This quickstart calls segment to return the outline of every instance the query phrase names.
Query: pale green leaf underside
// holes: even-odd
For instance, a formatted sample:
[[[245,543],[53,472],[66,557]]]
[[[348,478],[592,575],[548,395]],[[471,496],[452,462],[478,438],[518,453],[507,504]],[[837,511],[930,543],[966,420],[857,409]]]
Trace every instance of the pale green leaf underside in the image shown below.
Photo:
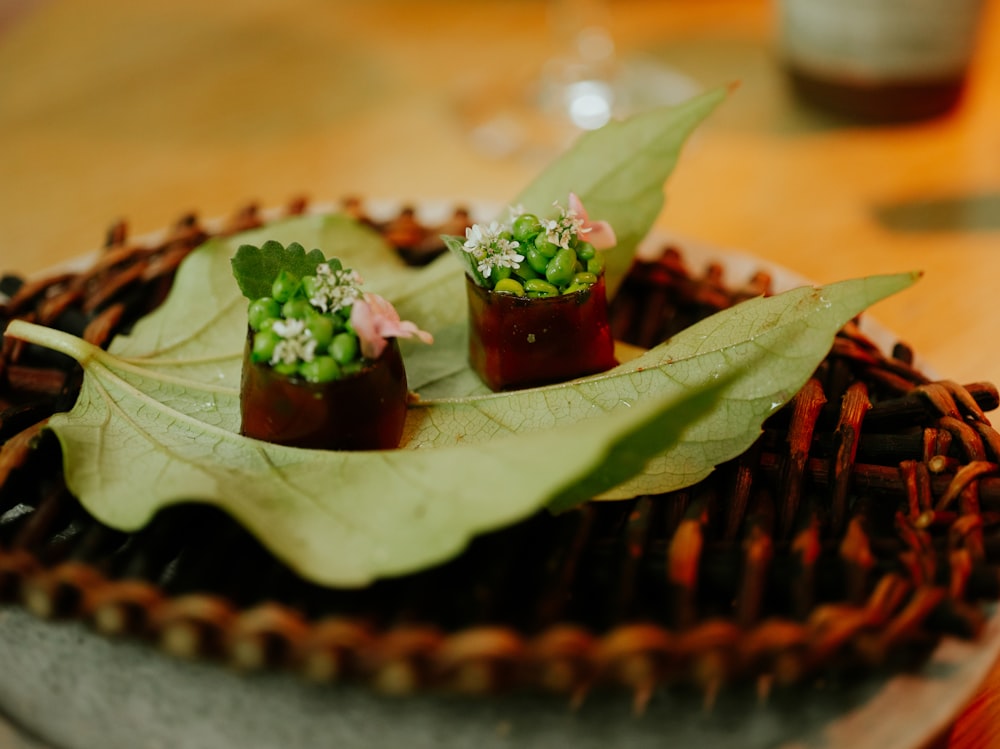
[[[68,486],[94,515],[112,527],[130,530],[143,526],[161,507],[191,499],[225,508],[301,575],[326,585],[350,586],[423,568],[454,555],[475,534],[516,521],[555,500],[561,508],[586,499],[596,490],[612,498],[664,491],[695,482],[723,460],[745,450],[758,437],[761,421],[794,394],[825,354],[836,329],[870,303],[911,283],[914,276],[906,274],[843,282],[819,290],[803,289],[746,303],[696,325],[660,347],[608,373],[566,384],[500,395],[426,403],[409,411],[407,448],[433,448],[360,453],[295,450],[249,440],[234,433],[239,417],[236,389],[186,380],[179,364],[171,374],[121,359],[65,334],[21,322],[11,323],[9,334],[63,351],[84,364],[86,375],[80,397],[71,413],[54,415],[50,423],[64,446]],[[714,383],[720,383],[712,402],[690,398]]]
[[[677,395],[713,378],[739,373],[710,418],[695,426],[682,444],[667,457],[656,457],[642,473],[605,497],[623,498],[672,490],[699,481],[718,464],[744,451],[756,438],[763,420],[798,390],[828,351],[837,329],[872,303],[912,283],[912,274],[846,281],[820,290],[805,287],[774,297],[753,300],[709,318],[641,357],[602,375],[566,384],[503,394],[489,394],[467,366],[465,280],[450,254],[418,271],[401,266],[392,250],[377,243],[358,243],[354,227],[332,217],[308,217],[279,224],[268,235],[284,242],[293,241],[337,255],[359,268],[362,252],[367,276],[375,280],[405,318],[414,319],[436,336],[434,346],[404,346],[409,383],[424,399],[418,407],[410,409],[401,448],[422,449],[488,442],[500,436],[543,430],[620,408],[642,407],[644,400]],[[246,303],[232,278],[229,258],[239,245],[260,238],[243,235],[200,247],[181,268],[172,294],[161,308],[138,323],[130,337],[116,339],[110,351],[185,386],[169,404],[180,412],[235,433],[239,430],[238,392]],[[739,372],[743,362],[762,351],[771,352],[750,372]]]
[[[190,500],[213,504],[228,512],[301,575],[320,584],[343,587],[364,585],[377,578],[419,570],[457,554],[474,535],[518,521],[555,498],[572,505],[609,486],[678,439],[684,425],[712,406],[718,386],[686,393],[683,399],[649,401],[644,409],[626,410],[581,424],[568,424],[548,431],[495,440],[487,446],[455,446],[419,452],[402,450],[354,453],[293,449],[247,439],[169,407],[188,396],[185,389],[64,333],[18,321],[11,324],[9,334],[63,351],[83,363],[86,374],[80,396],[71,413],[54,415],[49,423],[65,448],[67,485],[99,520],[122,530],[140,529],[163,507]],[[220,408],[233,408],[222,399],[214,402]]]

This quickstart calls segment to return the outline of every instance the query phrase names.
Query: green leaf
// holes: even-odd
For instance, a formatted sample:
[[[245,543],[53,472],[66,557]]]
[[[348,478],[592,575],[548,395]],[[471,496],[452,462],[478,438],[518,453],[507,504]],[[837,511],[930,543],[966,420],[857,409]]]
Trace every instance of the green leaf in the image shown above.
[[[247,299],[254,300],[271,295],[273,283],[282,270],[292,273],[300,279],[307,275],[315,275],[317,266],[327,260],[324,253],[316,248],[307,254],[304,248],[296,242],[290,243],[287,247],[274,240],[268,240],[260,246],[245,244],[239,247],[231,262],[234,276],[241,291]]]
[[[675,402],[670,411],[668,420],[660,418],[650,418],[636,426],[632,431],[609,444],[607,453],[602,460],[592,465],[589,472],[580,476],[548,502],[549,509],[555,511],[570,509],[621,485],[631,477],[642,473],[649,461],[651,445],[666,443],[671,446],[679,445],[691,426],[709,414],[729,383],[728,379],[714,380],[698,389],[690,391]],[[663,402],[674,402],[668,398]]]
[[[609,297],[613,296],[629,268],[639,243],[648,233],[661,211],[664,202],[663,187],[675,166],[684,143],[693,131],[726,97],[727,89],[719,88],[705,93],[677,106],[660,108],[620,121],[616,121],[580,137],[574,145],[541,173],[514,201],[530,212],[545,216],[551,213],[553,200],[565,205],[570,191],[579,195],[591,219],[608,221],[614,229],[618,240],[617,247],[606,252],[606,281]]]
[[[631,265],[639,244],[649,232],[662,209],[664,184],[674,169],[683,145],[694,130],[725,98],[728,89],[719,88],[672,107],[663,107],[620,121],[613,121],[601,128],[584,134],[564,153],[548,166],[512,203],[542,217],[554,217],[554,202],[566,207],[569,193],[574,192],[580,197],[592,219],[609,221],[615,231],[618,242],[614,248],[603,252],[606,261],[605,282],[608,295],[611,299]],[[463,241],[460,237],[442,236],[446,246],[459,261],[459,265],[479,286],[487,286],[470,255],[462,250]],[[507,217],[505,207],[497,220],[504,224]]]
[[[225,388],[199,387],[137,367],[66,333],[20,321],[11,322],[7,334],[56,349],[78,360],[86,370],[81,395],[70,414],[55,414],[49,422],[65,449],[67,485],[94,516],[109,526],[128,531],[143,527],[161,507],[193,499],[219,506],[254,533],[271,551],[303,576],[320,584],[344,587],[364,585],[379,577],[405,574],[450,558],[461,550],[474,535],[513,523],[539,510],[553,497],[572,504],[609,487],[680,437],[685,423],[710,408],[721,386],[716,382],[677,399],[652,399],[643,409],[628,409],[546,431],[500,439],[483,446],[459,445],[427,451],[336,452],[293,449],[244,438],[214,424],[208,413],[234,413],[239,401]],[[189,414],[192,399],[201,403],[201,409]]]
[[[789,399],[824,357],[835,330],[866,306],[914,281],[913,274],[848,281],[821,289],[806,288],[744,303],[692,327],[665,344],[608,373],[557,386],[482,397],[425,402],[409,411],[405,450],[364,453],[295,450],[238,437],[238,373],[204,381],[204,360],[217,343],[206,327],[192,332],[182,346],[192,360],[125,360],[62,333],[21,322],[12,322],[6,334],[60,350],[82,362],[86,374],[80,398],[70,413],[53,417],[50,423],[64,446],[66,482],[90,512],[110,526],[130,530],[143,526],[159,508],[189,499],[213,503],[231,513],[280,557],[306,577],[328,585],[361,585],[376,577],[403,574],[441,561],[460,550],[471,536],[519,520],[549,502],[559,510],[600,492],[608,498],[664,491],[697,481],[718,463],[743,451],[757,438],[762,420]],[[713,387],[714,407],[692,396]],[[216,263],[216,271],[232,280],[225,263]],[[195,255],[225,254],[215,245]],[[189,292],[179,278],[181,299]],[[164,323],[146,331],[163,332]],[[642,472],[620,484],[644,464]]]

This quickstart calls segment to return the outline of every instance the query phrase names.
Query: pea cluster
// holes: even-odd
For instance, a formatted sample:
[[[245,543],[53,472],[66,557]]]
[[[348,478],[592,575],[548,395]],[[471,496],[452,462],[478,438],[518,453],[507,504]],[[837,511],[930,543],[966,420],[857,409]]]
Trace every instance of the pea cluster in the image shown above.
[[[518,252],[525,257],[517,268],[496,267],[492,270],[491,279],[494,291],[533,298],[543,298],[576,293],[586,289],[595,283],[604,270],[604,257],[590,244],[575,234],[565,243],[569,246],[563,247],[550,241],[548,232],[542,222],[536,215],[526,213],[516,217],[511,226],[511,235],[518,243]]]
[[[335,311],[323,312],[310,302],[318,282],[317,276],[308,275],[298,278],[295,274],[282,270],[272,285],[271,296],[255,299],[249,304],[248,319],[253,335],[250,357],[253,363],[269,363],[275,371],[287,376],[297,376],[309,382],[322,383],[337,380],[360,372],[364,366],[358,337],[350,323],[351,306],[347,305]]]

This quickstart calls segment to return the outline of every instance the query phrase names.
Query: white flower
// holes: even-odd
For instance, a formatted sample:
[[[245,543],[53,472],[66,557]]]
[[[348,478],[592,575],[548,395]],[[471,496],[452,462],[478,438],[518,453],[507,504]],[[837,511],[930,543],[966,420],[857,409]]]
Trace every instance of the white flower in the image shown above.
[[[477,268],[484,277],[489,277],[493,268],[502,267],[517,269],[525,257],[517,252],[519,245],[517,241],[510,238],[505,228],[495,221],[486,227],[476,224],[466,229],[466,241],[463,245],[463,250],[468,253],[476,260]]]
[[[563,248],[569,248],[572,241],[578,237],[584,227],[585,219],[577,217],[577,212],[572,208],[564,209],[556,201],[554,205],[560,210],[560,216],[556,219],[545,221],[543,225],[546,231],[546,239],[551,243]]]
[[[309,298],[310,304],[325,313],[332,313],[349,306],[362,297],[360,286],[362,280],[354,270],[334,270],[326,263],[321,263],[316,270],[316,282],[312,293]]]
[[[298,319],[275,320],[271,329],[281,340],[276,343],[270,362],[272,366],[280,363],[287,364],[295,364],[301,361],[308,362],[314,359],[317,342],[306,328],[305,321]]]
[[[493,239],[495,234],[499,232],[499,226],[496,222],[492,222],[489,227],[485,229],[479,224],[475,224],[470,227],[466,228],[466,240],[463,246],[463,250],[471,255],[478,260],[485,256],[486,252],[486,248]]]
[[[574,239],[586,240],[597,249],[606,249],[615,246],[617,240],[611,226],[606,221],[591,221],[585,208],[577,195],[569,193],[569,208],[562,208],[557,202],[553,204],[561,211],[558,218],[543,222],[547,240],[562,248],[568,248]]]

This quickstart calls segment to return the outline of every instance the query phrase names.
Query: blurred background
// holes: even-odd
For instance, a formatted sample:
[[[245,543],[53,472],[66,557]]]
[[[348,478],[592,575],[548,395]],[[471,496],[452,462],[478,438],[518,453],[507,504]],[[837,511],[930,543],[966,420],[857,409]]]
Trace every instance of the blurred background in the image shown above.
[[[245,0],[241,2],[93,0],[0,0],[0,255],[4,266],[32,274],[98,246],[109,223],[124,217],[136,233],[161,228],[189,210],[205,217],[227,215],[249,201],[272,207],[302,194],[320,202],[349,196],[508,201],[585,126],[714,86],[736,86],[730,98],[691,139],[669,184],[662,228],[774,260],[818,281],[919,267],[927,273],[918,290],[880,305],[878,315],[921,350],[927,350],[958,379],[1000,378],[1000,363],[989,350],[969,354],[973,340],[953,332],[988,314],[987,299],[966,289],[1000,267],[1000,4],[922,0],[821,0],[369,0]],[[823,49],[816,33],[853,14],[862,39],[920,17],[900,8],[946,6],[945,19],[969,13],[975,38],[962,47],[971,60],[962,99],[932,116],[888,124],[819,109],[789,85],[790,63],[810,71],[809,50]],[[863,13],[888,2],[895,25]],[[567,99],[567,83],[589,83]],[[864,55],[849,47],[847,61]]]

